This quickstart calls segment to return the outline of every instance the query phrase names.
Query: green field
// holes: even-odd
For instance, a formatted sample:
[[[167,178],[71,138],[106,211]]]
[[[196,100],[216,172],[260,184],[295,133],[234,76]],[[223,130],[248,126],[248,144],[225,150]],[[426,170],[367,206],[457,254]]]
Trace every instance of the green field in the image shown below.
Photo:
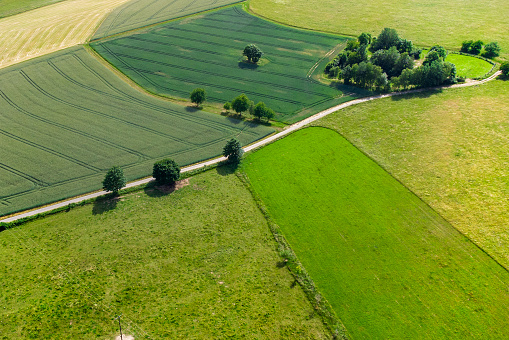
[[[0,3],[0,18],[9,16],[24,12],[30,10],[63,1],[65,0],[2,0]]]
[[[331,304],[353,339],[501,339],[509,336],[509,290],[509,273],[457,231],[439,215],[374,162],[333,130],[320,128],[309,128],[297,132],[248,156],[244,161],[244,167],[254,189],[264,201],[270,214],[278,225],[321,292]]]
[[[450,62],[456,65],[457,73],[458,76],[462,76],[468,78],[479,78],[484,76],[492,70],[493,65],[486,61],[482,59],[464,55],[452,53],[449,53],[445,61]]]
[[[243,93],[255,102],[262,101],[275,111],[277,120],[289,123],[300,120],[330,106],[350,100],[368,92],[345,86],[336,87],[323,84],[314,79],[311,75],[322,73],[324,56],[333,49],[345,43],[346,38],[283,27],[250,15],[243,11],[241,5],[228,8],[157,26],[145,32],[102,42],[95,42],[90,45],[107,60],[144,88],[159,94],[187,98],[194,88],[201,87],[207,91],[209,101],[222,104]],[[248,43],[254,43],[264,51],[265,55],[257,66],[243,62],[242,50]]]
[[[272,132],[270,128],[180,106],[149,96],[135,90],[119,78],[81,47],[76,47],[0,71],[0,144],[0,215],[28,208],[94,190],[99,189],[106,170],[115,164],[121,166],[129,180],[150,175],[154,161],[164,157],[172,157],[181,166],[207,159],[220,154],[227,139],[237,137],[243,145],[255,141]]]
[[[124,5],[116,9],[102,24],[94,35],[94,39],[97,39],[158,23],[212,9],[243,1],[244,0],[196,0],[192,1],[184,0],[132,0]]]
[[[507,81],[495,81],[481,86],[412,95],[376,101],[348,108],[321,120],[315,124],[336,129],[357,147],[374,159],[460,230],[509,269],[509,230],[507,213],[509,209],[509,150],[506,145],[509,134],[509,117],[506,112],[509,105],[509,87]]]
[[[368,0],[351,1],[347,0],[251,0],[249,4],[251,11],[276,21],[294,26],[341,34],[357,36],[362,32],[368,32],[378,35],[384,27],[395,28],[401,36],[411,40],[418,45],[429,46],[436,44],[444,45],[448,49],[459,50],[463,40],[481,40],[485,42],[498,41],[502,48],[502,55],[506,60],[509,56],[509,22],[504,14],[509,12],[509,2],[505,0],[494,0],[490,1],[482,0],[433,0],[413,1],[401,0],[387,1],[382,4],[378,1]]]
[[[275,251],[275,242],[262,215],[245,187],[235,175],[224,176],[222,171],[213,170],[191,178],[187,186],[166,196],[151,188],[130,194],[115,202],[97,202],[17,227],[0,233],[0,244],[2,288],[0,301],[0,339],[113,339],[118,333],[118,324],[113,318],[121,313],[123,333],[133,335],[138,339],[326,339],[330,336],[299,286],[292,287],[293,278],[285,267],[276,266],[281,259]]]

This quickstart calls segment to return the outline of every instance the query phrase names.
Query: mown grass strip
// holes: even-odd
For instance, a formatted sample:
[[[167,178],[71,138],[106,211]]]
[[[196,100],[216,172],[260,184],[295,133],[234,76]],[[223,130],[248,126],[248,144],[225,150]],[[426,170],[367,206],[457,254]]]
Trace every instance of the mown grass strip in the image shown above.
[[[509,273],[375,163],[335,132],[328,129],[311,128],[302,130],[247,156],[244,167],[254,189],[262,198],[270,213],[318,288],[331,304],[353,338],[436,338],[451,339],[484,337],[496,339],[507,336],[509,295],[507,288]]]

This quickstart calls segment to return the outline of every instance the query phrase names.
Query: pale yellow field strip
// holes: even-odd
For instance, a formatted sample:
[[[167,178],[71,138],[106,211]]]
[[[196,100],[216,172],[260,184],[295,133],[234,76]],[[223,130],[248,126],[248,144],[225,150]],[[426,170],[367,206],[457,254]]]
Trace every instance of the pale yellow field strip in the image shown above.
[[[13,16],[0,19],[0,68],[8,66],[29,59],[79,44],[85,43],[94,32],[98,26],[111,11],[129,0],[68,0],[56,4],[40,8]]]

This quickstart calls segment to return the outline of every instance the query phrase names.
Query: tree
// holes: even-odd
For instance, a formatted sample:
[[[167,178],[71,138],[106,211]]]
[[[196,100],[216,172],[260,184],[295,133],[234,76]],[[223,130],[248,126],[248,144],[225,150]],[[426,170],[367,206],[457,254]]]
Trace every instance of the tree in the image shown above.
[[[200,88],[196,88],[191,92],[190,97],[191,101],[197,105],[198,106],[206,100],[206,94],[204,89]]]
[[[228,160],[228,161],[234,164],[238,164],[240,161],[244,152],[241,146],[239,141],[234,138],[233,138],[227,142],[223,149],[223,156],[229,159]]]
[[[473,40],[467,40],[462,42],[462,46],[460,50],[462,52],[468,53],[470,50],[471,45],[473,44]]]
[[[372,44],[372,50],[375,51],[382,49],[388,49],[393,46],[397,47],[400,41],[400,39],[395,29],[388,28],[384,28],[380,34],[377,38]]]
[[[409,54],[405,52],[405,53],[401,54],[390,73],[393,77],[401,75],[402,71],[405,69],[412,69],[414,66],[414,62],[413,58],[409,56]]]
[[[400,53],[410,53],[413,49],[413,45],[412,41],[404,39],[401,39],[398,43],[397,48]]]
[[[400,54],[395,46],[394,46],[386,50],[379,50],[374,53],[369,61],[373,64],[381,67],[383,71],[389,75],[389,76],[393,76],[392,71],[400,57]]]
[[[502,71],[503,75],[508,76],[509,76],[509,62],[506,61],[501,64],[500,69]]]
[[[231,106],[234,111],[238,114],[240,114],[243,112],[248,110],[250,105],[250,102],[248,98],[245,94],[242,94],[232,100]]]
[[[224,103],[223,107],[227,113],[230,109],[231,111],[231,103],[229,102],[225,102],[225,105]]]
[[[362,45],[369,45],[371,43],[372,39],[372,37],[370,33],[365,33],[364,31],[358,38],[359,43]]]
[[[168,159],[164,159],[157,162],[153,164],[153,176],[157,183],[165,185],[172,184],[179,179],[180,175],[180,168],[174,160]]]
[[[262,57],[263,53],[256,45],[252,44],[250,44],[245,47],[243,51],[243,55],[247,57],[249,62],[257,63],[261,57]]]
[[[424,59],[423,65],[431,65],[433,62],[438,61],[443,61],[443,59],[438,51],[434,50],[433,51],[429,50],[431,51],[426,55],[425,61]]]
[[[483,56],[490,58],[498,57],[500,54],[501,49],[498,44],[497,42],[490,42],[484,46],[484,51]]]
[[[254,108],[254,110],[253,115],[258,118],[257,119],[261,120],[263,118],[267,119],[267,121],[275,116],[274,111],[267,107],[263,102],[258,102]]]
[[[478,55],[481,51],[484,44],[481,40],[477,40],[470,45],[469,49],[469,53],[471,54]]]
[[[121,168],[117,166],[113,166],[113,167],[109,169],[103,181],[103,190],[114,192],[112,193],[116,195],[121,188],[125,186],[126,182],[123,172]]]
[[[429,52],[436,51],[439,55],[444,61],[448,54],[447,50],[443,47],[439,45],[434,45],[429,51]]]
[[[349,40],[347,43],[346,48],[345,46],[345,51],[356,51],[360,45],[359,41],[355,40]]]

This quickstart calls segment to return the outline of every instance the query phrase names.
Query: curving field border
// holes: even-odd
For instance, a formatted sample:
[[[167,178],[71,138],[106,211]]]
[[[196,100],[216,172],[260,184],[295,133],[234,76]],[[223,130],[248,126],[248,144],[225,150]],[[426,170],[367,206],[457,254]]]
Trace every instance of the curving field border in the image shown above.
[[[279,139],[315,121],[335,112],[351,106],[379,99],[442,89],[459,88],[480,85],[496,79],[502,72],[498,71],[488,78],[480,81],[475,81],[467,83],[412,90],[379,95],[353,100],[330,108],[289,126],[284,130],[247,146],[242,149],[246,152],[254,150]],[[15,215],[1,219],[0,223],[9,223],[24,218],[30,217],[49,212],[53,210],[105,195],[107,191],[97,191],[86,195],[48,205],[40,208],[19,213]],[[219,157],[181,168],[182,173],[193,171],[217,164],[227,159],[224,157]],[[151,177],[128,183],[125,188],[131,188],[137,186],[147,184],[155,179]]]

